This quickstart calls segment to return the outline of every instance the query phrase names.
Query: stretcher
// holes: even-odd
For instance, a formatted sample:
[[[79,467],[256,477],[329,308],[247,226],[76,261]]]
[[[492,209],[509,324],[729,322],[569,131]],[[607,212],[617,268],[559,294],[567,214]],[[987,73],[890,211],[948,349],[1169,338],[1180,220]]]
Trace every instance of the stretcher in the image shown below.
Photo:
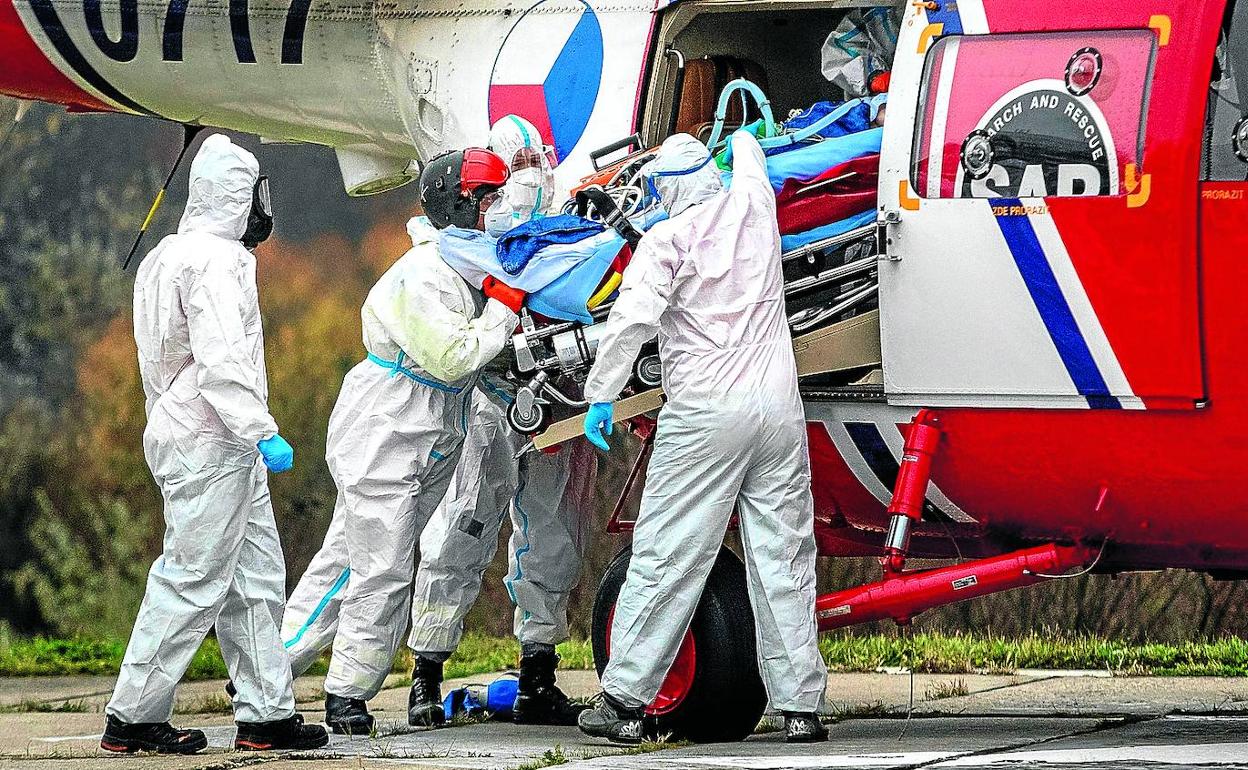
[[[793,344],[799,377],[879,367],[882,359],[880,345],[879,310],[873,310],[795,338]],[[658,387],[616,401],[613,412],[616,423],[659,410],[665,401],[663,389]],[[544,450],[584,434],[583,412],[553,424],[532,439],[533,449]]]
[[[783,254],[786,306],[801,377],[878,367],[880,361],[878,312],[874,310],[878,285],[874,225],[868,225]],[[603,323],[550,322],[525,311],[521,316],[521,329],[509,343],[510,367],[507,376],[516,393],[506,411],[511,429],[534,438],[533,446],[541,450],[580,434],[580,418],[587,407],[581,389],[595,357]],[[655,342],[649,343],[635,361],[627,395],[616,404],[616,418],[623,420],[655,410],[662,404],[661,369]],[[594,321],[602,321],[610,313],[609,301],[592,310]]]
[[[777,195],[778,218],[786,225],[782,238],[785,303],[802,377],[879,367],[877,252],[874,200],[880,129],[863,130],[830,137],[820,136],[858,104],[846,103],[794,133],[785,133],[772,118],[770,106],[760,88],[745,80],[734,80],[721,94],[709,147],[717,149],[734,92],[752,95],[763,117],[756,128],[765,149],[769,147],[768,172]],[[505,376],[514,393],[506,414],[512,430],[531,437],[536,448],[547,448],[580,434],[585,404],[582,388],[594,360],[606,318],[632,249],[660,210],[640,171],[656,152],[635,135],[591,154],[596,172],[575,189],[564,212],[601,222],[612,245],[560,279],[547,294],[567,299],[556,304],[532,295],[521,315],[521,329],[509,342],[509,369]],[[633,375],[615,413],[620,421],[656,410],[662,403],[662,370],[655,341],[644,347],[633,365]],[[628,154],[612,164],[599,161],[622,150]]]

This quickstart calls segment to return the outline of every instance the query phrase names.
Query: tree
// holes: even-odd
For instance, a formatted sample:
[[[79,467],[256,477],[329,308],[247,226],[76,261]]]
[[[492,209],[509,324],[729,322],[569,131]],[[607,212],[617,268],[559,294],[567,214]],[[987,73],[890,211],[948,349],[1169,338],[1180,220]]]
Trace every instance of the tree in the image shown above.
[[[0,551],[0,618],[23,628],[41,628],[45,621],[29,579],[16,577],[39,538],[78,537],[80,532],[35,525],[61,508],[56,496],[72,480],[74,444],[67,412],[77,393],[77,361],[82,351],[107,325],[128,297],[128,282],[117,265],[159,183],[156,171],[135,161],[156,135],[157,126],[129,119],[128,143],[97,141],[102,126],[88,118],[71,119],[55,108],[36,104],[12,131],[0,152],[0,306],[0,538],[8,546]],[[0,105],[0,119],[7,123],[16,106],[11,101]]]

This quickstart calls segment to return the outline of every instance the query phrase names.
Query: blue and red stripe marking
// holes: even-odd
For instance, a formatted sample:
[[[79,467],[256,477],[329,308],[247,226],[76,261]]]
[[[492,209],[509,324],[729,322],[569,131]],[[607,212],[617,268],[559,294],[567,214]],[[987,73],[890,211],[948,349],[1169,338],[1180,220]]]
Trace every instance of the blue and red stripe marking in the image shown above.
[[[1018,198],[988,200],[993,210],[1006,212],[994,216],[1047,331],[1079,394],[1084,397],[1092,409],[1122,409],[1119,399],[1112,395],[1055,276],[1027,214],[1010,212],[1022,207]]]

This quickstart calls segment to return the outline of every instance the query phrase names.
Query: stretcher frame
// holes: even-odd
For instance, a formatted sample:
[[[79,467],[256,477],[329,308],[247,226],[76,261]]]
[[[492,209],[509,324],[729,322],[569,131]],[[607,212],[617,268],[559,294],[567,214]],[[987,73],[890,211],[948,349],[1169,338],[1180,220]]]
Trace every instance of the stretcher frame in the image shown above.
[[[879,311],[873,310],[793,338],[793,344],[799,377],[880,366],[882,361],[880,338]],[[663,388],[655,388],[618,401],[614,405],[614,422],[618,423],[661,408],[665,400]],[[534,448],[542,450],[584,435],[584,412],[552,424],[532,440]]]

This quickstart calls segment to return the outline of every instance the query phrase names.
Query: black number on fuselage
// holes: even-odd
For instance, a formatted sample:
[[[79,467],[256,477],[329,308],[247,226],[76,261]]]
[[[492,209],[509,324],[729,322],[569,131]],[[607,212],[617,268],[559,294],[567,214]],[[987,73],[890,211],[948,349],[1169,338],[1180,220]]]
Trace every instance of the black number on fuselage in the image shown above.
[[[84,0],[83,5],[86,24],[91,37],[101,51],[109,58],[119,62],[130,62],[137,56],[139,41],[138,0],[120,0],[119,9],[121,25],[120,38],[116,41],[112,40],[105,29],[100,0]]]
[[[165,22],[162,43],[163,61],[178,62],[183,61],[183,36],[186,13],[190,0],[170,0]]]
[[[239,63],[257,63],[251,39],[248,11],[248,0],[229,0],[229,11],[231,30],[237,59]]]
[[[136,58],[139,47],[139,17],[138,0],[119,0],[120,36],[116,41],[111,39],[104,25],[102,0],[82,0],[87,29],[92,39],[103,54],[116,62],[130,62]],[[304,41],[308,16],[312,0],[292,0],[285,23],[282,45],[281,62],[285,64],[302,64]],[[167,62],[182,62],[184,58],[184,33],[186,17],[190,0],[169,0],[164,24],[162,40],[162,59]],[[257,63],[251,36],[248,0],[228,0],[229,18],[236,58],[239,63]]]
[[[312,0],[292,0],[287,16],[284,30],[281,61],[282,64],[303,64],[303,46],[307,20]]]

